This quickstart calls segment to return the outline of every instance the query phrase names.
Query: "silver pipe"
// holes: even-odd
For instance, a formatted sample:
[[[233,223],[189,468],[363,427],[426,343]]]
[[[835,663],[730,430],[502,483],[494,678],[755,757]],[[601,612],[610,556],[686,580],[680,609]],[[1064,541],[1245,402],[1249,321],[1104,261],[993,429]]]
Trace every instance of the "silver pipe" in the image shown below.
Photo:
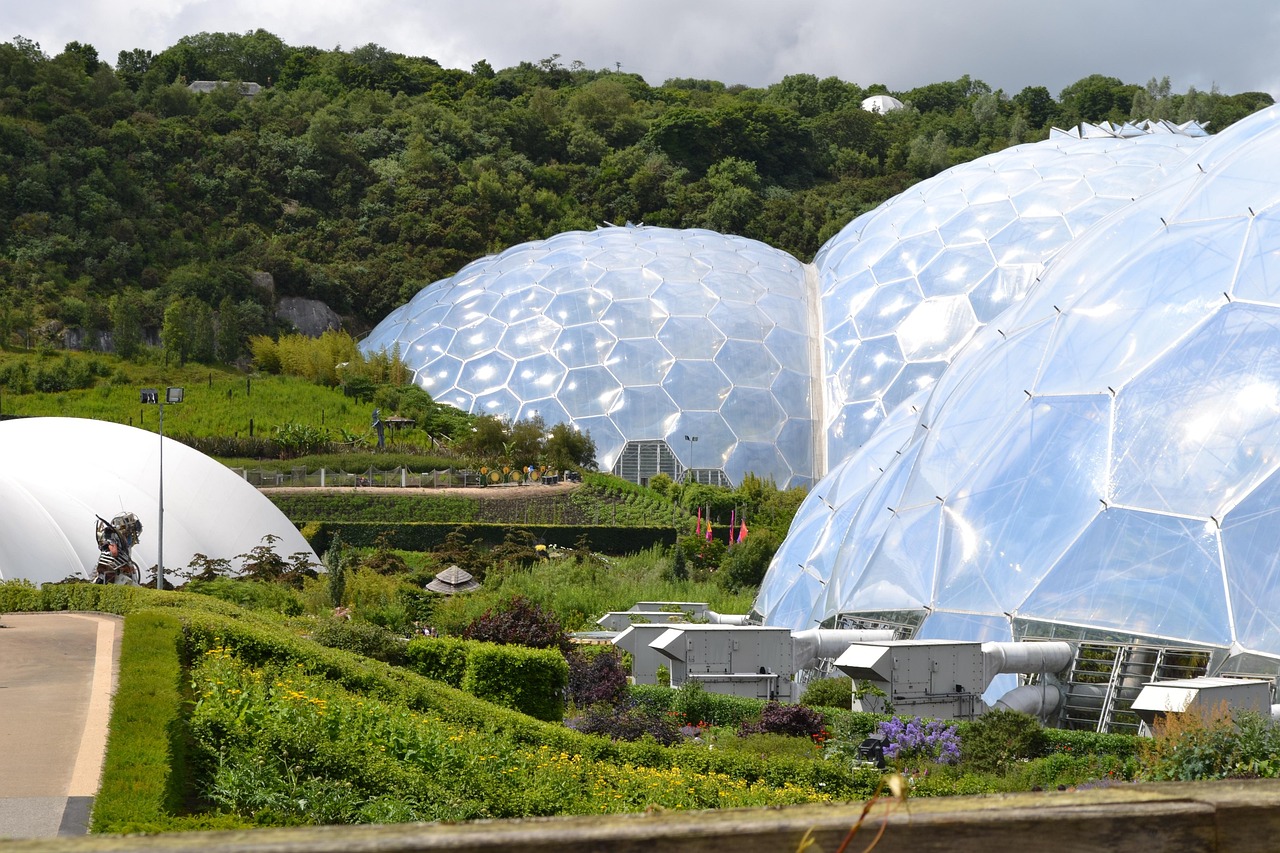
[[[815,660],[825,658],[834,659],[852,645],[859,643],[869,643],[890,641],[894,640],[894,631],[890,629],[832,629],[813,628],[792,632],[794,666],[797,671],[806,668]]]

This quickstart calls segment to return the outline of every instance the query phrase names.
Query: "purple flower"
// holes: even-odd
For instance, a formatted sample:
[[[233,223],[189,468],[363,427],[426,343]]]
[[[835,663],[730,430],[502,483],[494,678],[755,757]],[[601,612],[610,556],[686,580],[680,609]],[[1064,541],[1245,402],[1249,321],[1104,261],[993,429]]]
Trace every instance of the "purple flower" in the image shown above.
[[[880,732],[887,738],[884,753],[886,759],[903,762],[920,761],[948,764],[959,762],[960,744],[957,725],[935,720],[924,722],[918,716],[907,722],[896,716],[879,724]]]

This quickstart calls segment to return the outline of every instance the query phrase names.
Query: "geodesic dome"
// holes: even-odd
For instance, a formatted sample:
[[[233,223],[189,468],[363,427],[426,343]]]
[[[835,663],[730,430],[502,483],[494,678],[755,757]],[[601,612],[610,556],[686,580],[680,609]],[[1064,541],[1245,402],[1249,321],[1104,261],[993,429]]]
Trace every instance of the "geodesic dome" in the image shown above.
[[[627,226],[561,234],[476,261],[449,278],[432,284],[383,320],[361,346],[366,352],[398,348],[418,383],[436,400],[467,411],[520,420],[540,416],[547,425],[565,423],[591,434],[603,469],[637,466],[643,453],[657,461],[648,469],[679,477],[692,468],[699,480],[739,482],[747,472],[774,479],[781,488],[811,482],[815,476],[811,329],[805,267],[788,254],[751,240],[706,231]]]
[[[164,563],[166,580],[175,581],[174,570],[187,566],[196,554],[231,560],[264,543],[264,535],[279,537],[273,549],[284,558],[301,552],[318,565],[316,554],[286,516],[257,489],[213,459],[176,441],[134,427],[89,419],[42,417],[0,421],[0,489],[6,497],[0,516],[0,580],[25,579],[39,584],[73,577],[90,579],[99,554],[95,531],[96,517],[110,519],[122,511],[135,513],[144,525],[140,543],[133,547],[133,557],[144,573],[158,563],[160,442],[164,442]]]
[[[1071,134],[1059,132],[1050,141],[1020,145],[952,168],[917,185],[852,221],[822,247],[813,261],[819,272],[825,378],[825,433],[828,466],[835,466],[869,439],[889,411],[912,394],[929,387],[979,328],[1026,295],[1053,256],[1102,218],[1162,184],[1173,168],[1203,143],[1205,134],[1199,126],[1156,123],[1139,126],[1086,125]]]
[[[789,567],[774,562],[756,609],[767,623],[877,620],[911,626],[917,637],[984,640],[1047,636],[1123,638],[1212,649],[1219,669],[1275,673],[1280,655],[1280,414],[1280,184],[1274,167],[1280,154],[1280,110],[1271,107],[1210,139],[1160,189],[1122,208],[1062,251],[1024,302],[999,316],[958,355],[933,388],[905,444],[895,452],[847,520],[810,508],[797,515],[793,529],[833,539],[835,554],[827,582],[786,598]]]

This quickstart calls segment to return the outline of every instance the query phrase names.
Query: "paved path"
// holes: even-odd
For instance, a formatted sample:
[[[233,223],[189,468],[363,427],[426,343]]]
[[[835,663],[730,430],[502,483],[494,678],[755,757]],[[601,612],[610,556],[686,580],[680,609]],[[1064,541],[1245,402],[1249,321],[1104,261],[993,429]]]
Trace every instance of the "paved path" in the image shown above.
[[[111,697],[116,681],[122,620],[117,617],[86,613],[0,614],[0,840],[86,834],[93,796],[97,791],[106,741]]]

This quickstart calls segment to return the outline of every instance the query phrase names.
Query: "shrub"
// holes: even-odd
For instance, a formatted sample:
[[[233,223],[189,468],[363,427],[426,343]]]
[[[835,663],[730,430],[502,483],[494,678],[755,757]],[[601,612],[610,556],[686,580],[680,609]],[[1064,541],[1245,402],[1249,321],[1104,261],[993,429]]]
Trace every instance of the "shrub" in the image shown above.
[[[1015,711],[997,709],[989,711],[965,726],[963,739],[964,747],[962,753],[966,768],[979,772],[1005,773],[1016,760],[1029,758],[1039,752],[1041,725],[1035,717]]]
[[[737,732],[740,737],[758,734],[775,734],[815,739],[821,742],[826,736],[824,716],[819,712],[801,704],[783,704],[771,701],[764,706],[758,721],[744,723],[740,725]]]
[[[626,697],[628,681],[621,656],[612,646],[591,652],[575,649],[567,656],[569,668],[569,700],[575,707],[583,708],[603,703],[615,707]]]
[[[382,627],[365,621],[350,621],[343,619],[331,619],[321,622],[312,634],[312,640],[326,647],[340,649],[389,663],[401,663],[404,659],[404,645],[394,634]]]
[[[411,641],[405,648],[405,666],[415,672],[428,678],[448,684],[453,687],[461,689],[466,670],[469,650],[472,644],[468,641],[445,637],[423,637]]]
[[[471,650],[462,684],[463,690],[479,698],[514,709],[541,720],[557,722],[563,718],[564,708],[562,698],[568,683],[568,666],[562,655],[555,650],[496,646],[482,643]]]
[[[851,678],[846,676],[815,679],[808,683],[800,699],[800,704],[812,707],[828,707],[841,708],[847,710],[852,707],[853,682]]]
[[[521,596],[516,596],[500,607],[488,610],[466,627],[462,635],[467,639],[503,644],[523,645],[532,648],[554,648],[566,654],[571,646],[568,637],[557,618],[549,611]]]
[[[232,603],[250,610],[278,613],[288,616],[302,615],[303,608],[300,596],[291,589],[277,584],[222,578],[209,580],[192,580],[185,586],[184,591],[208,596]]]
[[[1153,737],[1143,742],[1139,750],[1138,778],[1156,781],[1187,781],[1232,778],[1273,777],[1280,775],[1280,728],[1270,719],[1253,712],[1238,712],[1234,717],[1224,704],[1204,714],[1193,713],[1169,714],[1156,724]]]
[[[602,735],[616,741],[638,741],[648,736],[661,745],[671,746],[684,739],[674,718],[666,714],[656,713],[638,704],[616,709],[600,705],[586,709],[567,723],[571,728],[586,734]]]
[[[896,716],[878,726],[885,738],[884,758],[901,768],[927,763],[953,764],[959,761],[961,752],[957,726],[937,720],[923,721],[917,717],[908,722]]]

